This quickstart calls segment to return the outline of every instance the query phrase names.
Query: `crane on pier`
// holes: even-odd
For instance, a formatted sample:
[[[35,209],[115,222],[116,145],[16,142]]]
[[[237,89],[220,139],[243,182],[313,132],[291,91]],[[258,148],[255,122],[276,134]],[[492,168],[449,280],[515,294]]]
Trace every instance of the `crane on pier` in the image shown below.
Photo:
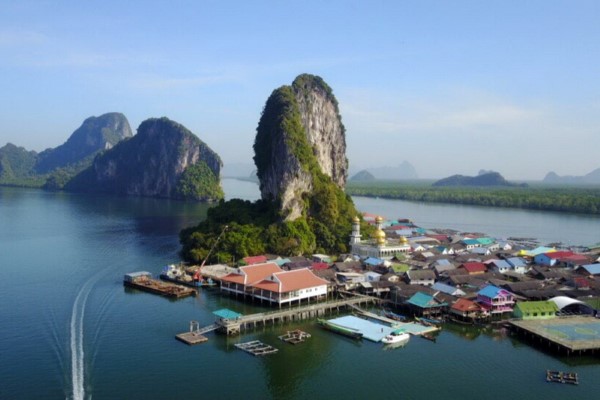
[[[228,225],[225,225],[215,241],[211,247],[208,253],[204,259],[203,260],[200,266],[196,271],[193,276],[193,280],[197,282],[198,282],[202,279],[201,275],[201,271],[211,254],[222,237],[228,228]]]

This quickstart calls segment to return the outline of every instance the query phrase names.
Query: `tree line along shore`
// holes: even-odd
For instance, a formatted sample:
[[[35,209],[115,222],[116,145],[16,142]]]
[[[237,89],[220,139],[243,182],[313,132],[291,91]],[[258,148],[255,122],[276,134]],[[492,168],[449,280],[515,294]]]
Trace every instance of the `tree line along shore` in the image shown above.
[[[547,186],[543,185],[524,187],[433,187],[430,182],[419,182],[411,181],[407,182],[395,181],[355,182],[349,181],[346,186],[346,193],[353,196],[377,197],[400,200],[471,205],[548,211],[600,215],[600,186]]]

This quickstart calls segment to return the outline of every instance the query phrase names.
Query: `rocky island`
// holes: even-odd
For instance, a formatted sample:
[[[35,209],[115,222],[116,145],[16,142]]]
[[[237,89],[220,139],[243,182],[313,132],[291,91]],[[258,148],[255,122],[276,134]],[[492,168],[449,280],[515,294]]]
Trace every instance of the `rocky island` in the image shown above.
[[[214,258],[224,260],[265,252],[289,255],[303,254],[318,251],[344,252],[347,248],[347,238],[351,231],[351,221],[357,212],[350,198],[343,191],[347,177],[348,163],[345,153],[346,149],[345,132],[338,109],[338,105],[330,87],[318,76],[304,74],[297,77],[291,85],[286,85],[274,90],[268,98],[258,125],[254,146],[256,164],[262,199],[254,203],[240,200],[232,200],[209,210],[207,220],[192,228],[181,231],[182,255],[190,261],[199,261],[204,259],[226,224],[230,230],[220,243]]]

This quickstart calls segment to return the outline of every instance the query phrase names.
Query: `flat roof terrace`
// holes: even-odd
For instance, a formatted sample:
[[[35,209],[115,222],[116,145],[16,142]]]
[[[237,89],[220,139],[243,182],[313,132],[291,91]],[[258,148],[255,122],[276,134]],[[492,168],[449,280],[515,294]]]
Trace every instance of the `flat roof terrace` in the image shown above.
[[[594,352],[600,349],[600,320],[591,316],[570,316],[541,320],[512,320],[508,322],[513,326],[516,327],[518,332],[527,334],[544,339],[551,344],[556,344],[569,352]]]

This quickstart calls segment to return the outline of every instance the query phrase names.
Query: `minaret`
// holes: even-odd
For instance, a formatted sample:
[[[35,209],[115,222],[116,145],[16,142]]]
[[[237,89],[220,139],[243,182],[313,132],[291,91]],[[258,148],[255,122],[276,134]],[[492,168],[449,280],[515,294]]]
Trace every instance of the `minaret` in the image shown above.
[[[360,225],[360,221],[359,219],[356,215],[353,219],[352,226],[352,232],[350,236],[350,245],[356,244],[361,242]]]

